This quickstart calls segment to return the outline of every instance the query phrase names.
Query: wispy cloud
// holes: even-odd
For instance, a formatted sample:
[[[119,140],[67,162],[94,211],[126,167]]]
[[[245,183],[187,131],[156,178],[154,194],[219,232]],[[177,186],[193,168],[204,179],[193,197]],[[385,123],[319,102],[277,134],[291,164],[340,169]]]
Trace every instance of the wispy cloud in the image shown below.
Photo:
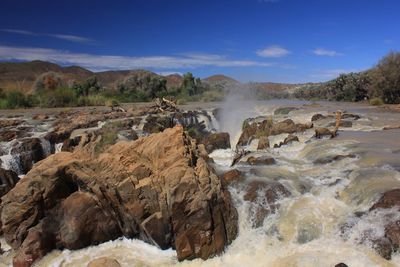
[[[59,34],[39,33],[34,32],[30,31],[15,29],[0,29],[0,31],[10,33],[23,35],[40,37],[41,36],[50,37],[54,38],[68,41],[72,42],[85,43],[89,43],[95,41],[91,39],[84,37],[73,35]]]
[[[281,46],[273,45],[256,51],[256,54],[261,57],[272,58],[274,58],[283,57],[291,53],[291,52]]]
[[[322,48],[317,48],[312,51],[313,53],[314,54],[318,56],[330,56],[328,57],[342,56],[343,54],[333,50],[329,50]]]
[[[0,60],[6,61],[9,60],[19,60],[23,61],[40,60],[48,61],[66,65],[78,65],[95,71],[115,69],[135,69],[139,68],[160,69],[170,69],[191,68],[208,66],[223,67],[249,67],[253,66],[266,67],[272,66],[272,63],[249,60],[244,60],[230,59],[224,56],[211,54],[184,54],[176,56],[152,56],[140,57],[109,55],[99,55],[80,53],[75,53],[67,51],[53,49],[43,48],[15,47],[5,46],[0,46]]]

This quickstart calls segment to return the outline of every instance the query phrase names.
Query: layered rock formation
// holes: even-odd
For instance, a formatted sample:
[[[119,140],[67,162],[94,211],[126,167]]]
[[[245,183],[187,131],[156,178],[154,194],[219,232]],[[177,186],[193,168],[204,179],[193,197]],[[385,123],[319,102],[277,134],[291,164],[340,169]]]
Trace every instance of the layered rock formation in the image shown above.
[[[3,197],[1,219],[6,240],[16,251],[14,266],[29,266],[52,249],[77,249],[96,244],[123,236],[142,239],[163,249],[172,247],[176,249],[179,260],[199,258],[206,259],[223,251],[224,247],[234,239],[237,233],[237,213],[232,204],[229,193],[202,156],[206,154],[202,145],[198,146],[195,141],[186,135],[180,125],[162,132],[132,142],[120,142],[110,147],[100,154],[93,152],[96,145],[102,138],[94,139],[83,147],[76,148],[73,153],[61,152],[51,156],[34,165],[33,169],[7,194]]]

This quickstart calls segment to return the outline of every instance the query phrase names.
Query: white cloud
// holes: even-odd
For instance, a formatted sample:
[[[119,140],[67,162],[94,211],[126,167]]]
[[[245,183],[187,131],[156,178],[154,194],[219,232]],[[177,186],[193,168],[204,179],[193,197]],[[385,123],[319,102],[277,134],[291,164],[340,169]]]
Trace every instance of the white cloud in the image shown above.
[[[339,56],[343,55],[343,54],[333,50],[329,50],[322,48],[315,48],[317,49],[313,50],[313,54],[317,55],[318,56],[328,56],[332,57]]]
[[[44,48],[14,47],[4,46],[0,46],[0,60],[6,61],[13,60],[29,61],[34,60],[40,60],[53,62],[66,65],[78,65],[95,71],[115,69],[132,69],[143,68],[166,69],[192,68],[205,66],[228,67],[241,67],[256,66],[267,67],[272,66],[272,63],[247,60],[239,60],[229,59],[221,55],[207,54],[184,54],[177,56],[153,56],[139,57],[108,55],[99,55],[80,53],[75,53],[60,50]]]
[[[93,42],[93,40],[89,38],[74,35],[58,34],[38,33],[37,33],[30,31],[15,29],[0,29],[0,31],[9,33],[25,35],[32,36],[43,36],[50,37],[58,39],[70,41],[72,42],[85,43]]]
[[[272,58],[284,57],[285,56],[291,53],[290,52],[290,51],[282,47],[275,45],[274,46],[270,46],[263,49],[259,50],[256,51],[256,54],[261,57]]]

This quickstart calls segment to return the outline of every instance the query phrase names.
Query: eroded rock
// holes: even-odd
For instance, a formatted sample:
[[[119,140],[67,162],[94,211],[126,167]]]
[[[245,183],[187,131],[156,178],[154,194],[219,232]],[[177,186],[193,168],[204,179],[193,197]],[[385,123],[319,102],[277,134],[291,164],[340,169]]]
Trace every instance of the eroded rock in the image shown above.
[[[63,152],[55,154],[40,162],[8,193],[3,198],[1,217],[6,240],[18,254],[13,261],[16,266],[29,266],[52,249],[76,249],[124,236],[132,238],[139,238],[163,249],[172,247],[176,249],[179,260],[199,258],[206,259],[220,253],[237,235],[237,213],[231,201],[230,195],[201,154],[194,140],[186,136],[181,125],[163,132],[130,142],[119,142],[97,155],[92,152],[95,145],[90,142],[71,153]]]

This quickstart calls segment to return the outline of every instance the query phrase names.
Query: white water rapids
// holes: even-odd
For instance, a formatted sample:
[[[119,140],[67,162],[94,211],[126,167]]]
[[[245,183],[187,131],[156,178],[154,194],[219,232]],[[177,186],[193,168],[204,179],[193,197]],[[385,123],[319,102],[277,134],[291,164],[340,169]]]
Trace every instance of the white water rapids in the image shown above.
[[[394,210],[379,210],[357,217],[352,214],[361,211],[367,211],[383,192],[400,187],[400,130],[382,131],[375,131],[400,119],[400,114],[394,115],[370,114],[368,110],[356,110],[363,118],[353,122],[353,128],[343,128],[338,138],[317,140],[312,138],[313,128],[299,135],[300,142],[262,152],[253,152],[257,155],[268,155],[276,159],[277,164],[268,166],[236,166],[246,173],[246,182],[255,180],[278,181],[290,190],[292,196],[279,200],[280,206],[277,212],[266,217],[261,227],[253,228],[255,205],[269,205],[261,195],[255,204],[243,200],[245,187],[229,188],[239,215],[239,232],[237,237],[222,255],[205,261],[199,259],[191,261],[177,262],[176,253],[172,249],[164,251],[138,240],[121,239],[74,251],[53,251],[40,261],[35,266],[85,266],[93,259],[100,257],[114,258],[123,266],[253,266],[284,267],[333,266],[342,262],[351,267],[366,266],[400,266],[400,254],[394,254],[391,261],[387,261],[376,253],[371,244],[363,244],[359,242],[365,230],[372,230],[372,235],[382,236],[384,222],[400,219],[400,214]],[[231,150],[217,150],[210,155],[215,161],[215,168],[219,171],[229,170],[233,154]],[[309,122],[312,115],[316,113],[312,107],[273,119],[290,117],[296,122]],[[315,160],[354,153],[355,157],[343,159],[324,164],[316,164]],[[251,110],[251,116],[255,114],[272,115],[273,107],[260,105]],[[242,117],[250,117],[246,114],[233,116],[232,121],[240,125],[230,129],[241,129]],[[270,137],[271,146],[284,139],[287,135]],[[319,113],[323,108],[326,114],[337,106],[317,107]],[[350,222],[354,226],[348,231],[343,230],[342,225]],[[231,130],[220,120],[219,125],[222,129]],[[10,261],[11,254],[3,258]]]

